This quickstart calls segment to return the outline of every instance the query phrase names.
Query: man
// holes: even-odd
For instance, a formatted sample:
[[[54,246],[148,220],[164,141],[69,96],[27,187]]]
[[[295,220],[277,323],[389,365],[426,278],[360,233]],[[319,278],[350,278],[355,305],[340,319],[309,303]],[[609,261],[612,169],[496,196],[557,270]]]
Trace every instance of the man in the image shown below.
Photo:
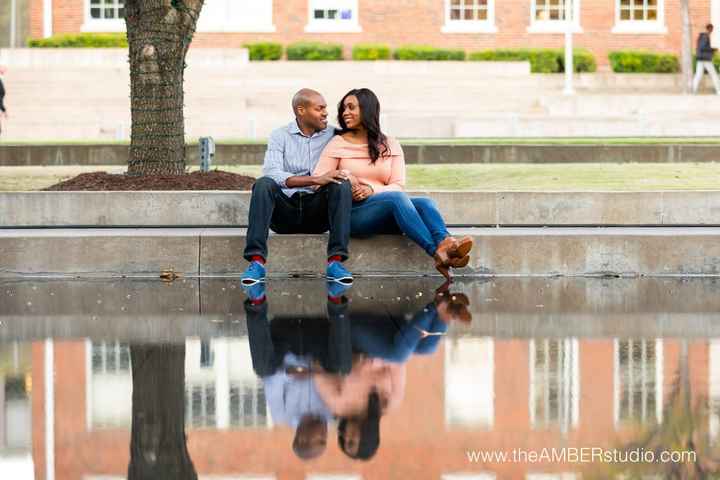
[[[714,28],[712,24],[706,24],[706,32],[701,32],[698,36],[696,54],[697,60],[695,77],[694,78],[692,88],[693,93],[697,93],[698,88],[703,76],[704,70],[707,70],[713,82],[717,94],[720,94],[720,81],[713,63],[713,57],[716,49],[712,47],[710,38]]]
[[[302,89],[296,93],[292,100],[292,107],[296,118],[290,124],[273,131],[269,139],[263,167],[263,176],[257,180],[253,188],[249,216],[249,224],[244,258],[250,262],[241,279],[243,285],[251,285],[264,281],[267,255],[267,238],[270,227],[275,233],[323,233],[330,230],[327,251],[328,262],[326,272],[327,280],[350,284],[353,280],[352,275],[342,264],[348,257],[352,192],[347,172],[336,170],[317,176],[311,175],[324,148],[334,135],[335,129],[329,126],[327,120],[327,105],[322,95],[311,89]]]
[[[5,67],[0,67],[0,119],[7,120],[8,116],[4,102],[5,95],[6,93],[5,88],[3,82],[3,78],[6,73]],[[0,131],[2,130],[2,126],[0,121]]]
[[[352,351],[349,319],[346,314],[348,306],[347,298],[341,296],[336,303],[334,297],[328,296],[327,317],[302,317],[279,315],[268,322],[268,305],[264,292],[264,283],[250,287],[250,294],[244,303],[253,371],[262,378],[265,394],[273,422],[288,425],[296,429],[292,448],[299,459],[308,460],[318,457],[325,451],[327,443],[327,425],[334,417],[317,391],[312,377],[313,363],[317,362],[324,370],[339,374],[350,373],[352,358]]]

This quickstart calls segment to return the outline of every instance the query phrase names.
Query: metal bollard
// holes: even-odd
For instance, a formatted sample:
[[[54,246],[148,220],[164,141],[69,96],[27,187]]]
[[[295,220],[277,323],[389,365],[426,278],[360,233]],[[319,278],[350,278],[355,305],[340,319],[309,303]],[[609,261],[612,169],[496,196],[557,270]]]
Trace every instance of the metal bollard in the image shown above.
[[[200,159],[200,167],[202,172],[209,172],[215,153],[215,143],[212,137],[202,137],[199,139]]]

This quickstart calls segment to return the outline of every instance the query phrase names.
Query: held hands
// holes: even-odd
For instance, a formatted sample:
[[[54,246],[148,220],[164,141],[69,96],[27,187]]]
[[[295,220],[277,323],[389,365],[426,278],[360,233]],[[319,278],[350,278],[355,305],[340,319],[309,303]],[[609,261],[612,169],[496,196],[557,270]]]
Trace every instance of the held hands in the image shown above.
[[[343,180],[348,180],[349,174],[346,170],[333,170],[326,173],[315,178],[316,185],[321,186],[326,185],[330,183],[335,183],[340,184]]]
[[[375,192],[370,185],[366,184],[357,183],[357,185],[352,185],[352,199],[357,202],[362,201],[366,199]]]

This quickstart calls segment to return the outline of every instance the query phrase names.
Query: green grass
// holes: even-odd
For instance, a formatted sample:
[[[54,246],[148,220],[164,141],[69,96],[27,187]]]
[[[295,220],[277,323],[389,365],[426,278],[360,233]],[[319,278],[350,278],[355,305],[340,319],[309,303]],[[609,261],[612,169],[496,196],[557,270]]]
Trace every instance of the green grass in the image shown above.
[[[622,191],[675,190],[720,190],[720,164],[713,163],[673,164],[626,163],[622,164],[510,164],[408,165],[407,189],[505,191],[592,191],[597,190]],[[125,167],[2,167],[0,171],[0,191],[27,190],[37,190],[84,172],[104,170],[113,173],[123,172]],[[258,177],[261,173],[261,166],[218,166],[219,169]]]
[[[400,138],[402,144],[409,145],[494,145],[498,144],[507,145],[653,145],[676,144],[684,145],[691,144],[720,144],[720,137],[616,137],[552,138],[503,138]],[[129,141],[107,140],[77,140],[73,141],[44,139],[32,141],[11,141],[5,140],[0,143],[0,147],[7,145],[49,146],[54,145],[129,145]],[[216,143],[224,145],[259,145],[266,144],[266,139],[227,138],[225,139],[216,139]],[[188,145],[197,145],[197,141],[191,141]]]

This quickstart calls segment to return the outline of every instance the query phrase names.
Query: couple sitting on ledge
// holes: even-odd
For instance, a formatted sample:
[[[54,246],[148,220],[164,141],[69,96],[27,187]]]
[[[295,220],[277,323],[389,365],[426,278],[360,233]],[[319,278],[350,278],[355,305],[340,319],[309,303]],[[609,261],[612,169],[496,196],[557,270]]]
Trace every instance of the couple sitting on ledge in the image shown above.
[[[302,89],[294,95],[292,102],[295,119],[287,126],[273,131],[269,139],[263,167],[263,176],[254,184],[250,206],[247,242],[243,257],[251,263],[242,275],[242,285],[252,285],[265,280],[268,229],[280,234],[302,233],[309,234],[329,232],[326,278],[349,286],[354,278],[342,263],[349,258],[348,245],[350,236],[365,237],[377,234],[404,234],[416,243],[434,260],[436,269],[449,281],[451,268],[462,268],[468,264],[473,241],[471,237],[453,238],[448,232],[444,221],[433,200],[423,197],[410,197],[404,190],[406,174],[403,151],[398,141],[383,134],[379,124],[380,103],[372,90],[363,88],[349,91],[338,104],[338,119],[340,130],[327,124],[327,103],[321,94],[309,89]]]

